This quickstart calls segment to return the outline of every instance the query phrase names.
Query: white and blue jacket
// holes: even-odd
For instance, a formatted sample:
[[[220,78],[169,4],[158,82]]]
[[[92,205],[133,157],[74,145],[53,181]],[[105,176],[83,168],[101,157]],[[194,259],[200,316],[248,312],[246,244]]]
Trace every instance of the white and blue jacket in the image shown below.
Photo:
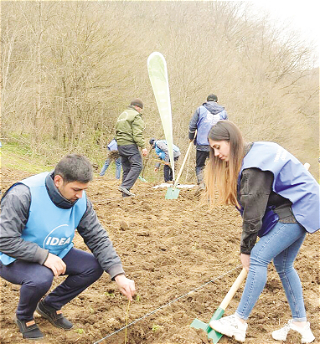
[[[113,140],[111,140],[107,147],[108,147],[108,150],[113,151],[117,151],[118,149],[117,142],[114,138]]]
[[[189,139],[192,140],[195,134],[195,130],[197,130],[197,135],[195,140],[196,148],[197,150],[206,151],[210,150],[208,139],[208,134],[212,126],[216,124],[219,120],[227,120],[228,116],[226,111],[224,107],[220,105],[213,101],[208,102],[204,103],[199,107],[197,109],[189,123]]]
[[[292,204],[291,208],[296,221],[310,233],[317,231],[320,227],[320,186],[310,173],[305,168],[302,163],[282,147],[275,143],[271,142],[255,142],[250,150],[244,158],[238,180],[238,187],[239,187],[242,171],[251,168],[257,168],[263,171],[268,171],[272,172],[274,177],[272,188],[273,192],[289,200]],[[278,216],[273,210],[273,206],[268,206],[262,222],[262,226],[258,234],[261,237],[270,231],[279,220]],[[240,213],[244,210],[241,206]]]
[[[158,140],[154,142],[154,148],[156,153],[160,159],[164,161],[169,162],[169,153],[168,149],[167,142],[166,140]],[[181,155],[180,150],[177,146],[173,144],[173,153],[174,159],[178,158]]]

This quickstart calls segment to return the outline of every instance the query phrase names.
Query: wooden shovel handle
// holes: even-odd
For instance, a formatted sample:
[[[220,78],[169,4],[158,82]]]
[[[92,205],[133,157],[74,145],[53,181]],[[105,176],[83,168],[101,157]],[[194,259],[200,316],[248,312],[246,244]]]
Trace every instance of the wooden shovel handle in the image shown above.
[[[190,142],[190,143],[187,151],[182,164],[180,169],[176,180],[175,179],[174,188],[178,183],[178,181],[181,175],[185,164],[190,151],[193,144],[193,141]]]
[[[245,279],[247,274],[247,270],[243,268],[241,272],[231,287],[229,291],[221,303],[219,307],[225,310],[228,305],[238,289],[242,283]]]

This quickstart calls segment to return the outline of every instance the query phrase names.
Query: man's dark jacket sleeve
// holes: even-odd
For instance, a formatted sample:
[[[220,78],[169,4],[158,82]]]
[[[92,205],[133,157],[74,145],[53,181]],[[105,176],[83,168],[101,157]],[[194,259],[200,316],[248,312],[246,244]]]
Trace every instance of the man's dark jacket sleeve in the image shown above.
[[[77,228],[79,234],[83,237],[84,241],[88,247],[97,259],[104,271],[106,271],[110,276],[113,279],[116,275],[124,273],[122,266],[121,261],[114,249],[111,241],[105,229],[101,225],[93,208],[92,204],[87,197],[87,209],[80,222]]]
[[[199,113],[200,111],[198,107],[197,109],[193,115],[189,123],[189,140],[193,140],[195,135],[195,131],[196,131],[199,119]]]

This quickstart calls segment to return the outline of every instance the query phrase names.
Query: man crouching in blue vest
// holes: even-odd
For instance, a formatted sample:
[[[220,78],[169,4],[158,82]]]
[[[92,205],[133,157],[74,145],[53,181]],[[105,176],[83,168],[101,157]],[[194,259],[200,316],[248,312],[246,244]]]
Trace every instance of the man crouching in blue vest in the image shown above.
[[[6,192],[1,201],[0,244],[0,276],[11,283],[21,285],[19,302],[16,312],[16,323],[25,339],[38,339],[44,336],[34,321],[34,314],[35,310],[55,326],[68,331],[74,325],[62,315],[61,308],[82,292],[99,278],[105,270],[117,284],[121,292],[130,300],[135,293],[135,286],[133,281],[126,278],[119,258],[106,232],[99,222],[91,202],[86,196],[86,190],[93,177],[91,164],[84,156],[73,154],[64,157],[57,165],[52,173],[42,173],[25,179],[15,184]],[[83,238],[86,244],[93,254],[74,248],[72,243],[75,233],[75,228]],[[44,298],[43,297],[51,287],[54,277],[61,275],[69,275],[64,281]]]

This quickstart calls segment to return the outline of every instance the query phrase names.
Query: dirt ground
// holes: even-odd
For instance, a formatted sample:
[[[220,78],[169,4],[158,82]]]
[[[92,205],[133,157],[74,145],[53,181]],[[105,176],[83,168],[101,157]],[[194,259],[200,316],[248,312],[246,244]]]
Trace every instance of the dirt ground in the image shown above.
[[[204,331],[192,329],[190,325],[195,317],[207,323],[240,272],[239,249],[239,240],[241,232],[241,219],[237,211],[231,207],[218,207],[212,210],[201,204],[194,189],[181,191],[177,200],[165,200],[166,189],[154,189],[152,184],[138,180],[132,191],[136,193],[136,197],[122,199],[117,189],[119,182],[107,177],[96,176],[88,192],[102,224],[109,234],[117,251],[121,258],[128,277],[135,281],[138,295],[128,308],[128,300],[119,293],[116,286],[106,274],[77,298],[64,307],[63,312],[74,324],[74,328],[70,331],[56,329],[44,319],[36,315],[36,320],[46,337],[36,343],[82,343],[129,344],[182,343],[195,344],[210,343]],[[274,343],[270,332],[287,322],[290,317],[290,311],[280,281],[271,263],[269,270],[267,285],[250,317],[246,343]],[[302,280],[308,318],[316,338],[315,343],[319,343],[319,233],[307,236],[296,262],[296,267]],[[0,315],[1,333],[1,343],[15,344],[24,342],[14,323],[13,318],[19,295],[19,286],[13,285],[1,279],[1,311]],[[27,176],[25,172],[3,169],[2,174],[2,191],[13,182]],[[242,286],[226,310],[226,315],[232,314],[236,308],[243,290]],[[286,343],[301,343],[298,335],[289,333]],[[81,238],[76,235],[74,243],[76,247],[87,250]],[[220,343],[237,343],[232,339],[222,337]],[[112,333],[133,322],[129,329]],[[53,284],[61,283],[64,277],[58,277]]]

